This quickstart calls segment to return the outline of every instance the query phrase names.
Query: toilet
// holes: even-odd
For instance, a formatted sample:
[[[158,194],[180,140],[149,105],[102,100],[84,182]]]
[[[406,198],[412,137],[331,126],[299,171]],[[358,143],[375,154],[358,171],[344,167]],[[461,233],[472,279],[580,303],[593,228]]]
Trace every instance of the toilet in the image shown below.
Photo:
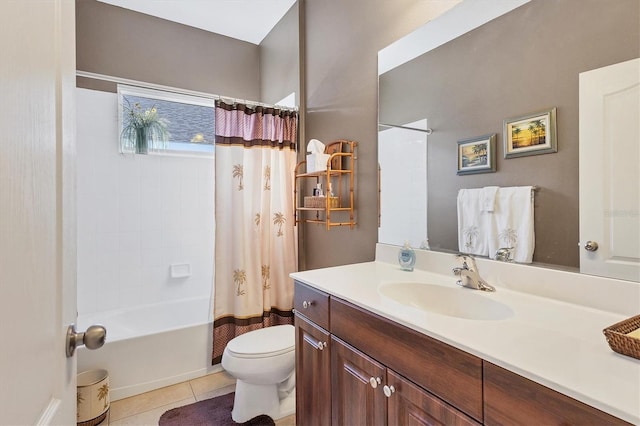
[[[222,367],[231,375],[237,379],[232,419],[238,423],[242,423],[262,414],[269,415],[274,421],[295,413],[295,328],[291,325],[279,325],[251,331],[237,337],[228,342],[222,357]]]

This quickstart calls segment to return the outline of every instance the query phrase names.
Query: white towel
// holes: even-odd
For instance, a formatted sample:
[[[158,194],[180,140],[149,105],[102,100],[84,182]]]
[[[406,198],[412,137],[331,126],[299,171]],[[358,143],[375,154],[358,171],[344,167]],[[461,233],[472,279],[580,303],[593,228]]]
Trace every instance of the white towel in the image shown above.
[[[495,205],[497,193],[499,187],[495,186],[489,186],[487,187],[483,187],[481,192],[482,202],[481,207],[482,211],[491,212],[495,211]]]
[[[457,201],[458,223],[458,250],[463,253],[487,256],[489,255],[488,237],[489,225],[489,213],[482,212],[482,189],[462,189],[458,191]]]
[[[513,247],[512,258],[515,262],[526,263],[531,263],[535,246],[534,223],[534,210],[533,189],[530,185],[521,187],[515,187],[499,188],[497,193],[495,210],[490,216],[488,238],[489,256],[493,259],[497,250],[504,247]]]

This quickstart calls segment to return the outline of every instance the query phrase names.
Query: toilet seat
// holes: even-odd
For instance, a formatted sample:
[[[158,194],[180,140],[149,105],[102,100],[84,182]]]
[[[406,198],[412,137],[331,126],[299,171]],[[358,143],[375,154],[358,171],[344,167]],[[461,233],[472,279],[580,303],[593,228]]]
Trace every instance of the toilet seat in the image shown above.
[[[228,342],[226,349],[230,355],[239,358],[266,358],[273,357],[291,352],[295,350],[295,328],[290,325],[281,325],[264,328],[252,331],[236,337]]]

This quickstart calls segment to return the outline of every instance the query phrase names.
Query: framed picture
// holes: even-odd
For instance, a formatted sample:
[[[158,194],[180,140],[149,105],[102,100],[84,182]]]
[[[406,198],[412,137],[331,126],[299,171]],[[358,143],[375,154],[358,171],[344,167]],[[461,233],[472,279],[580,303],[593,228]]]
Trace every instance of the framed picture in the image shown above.
[[[504,158],[511,158],[524,156],[544,154],[557,152],[556,107],[548,110],[536,113],[504,120]]]
[[[458,141],[458,161],[457,174],[461,175],[481,173],[496,172],[496,167],[495,154],[496,134],[488,134],[482,136]]]

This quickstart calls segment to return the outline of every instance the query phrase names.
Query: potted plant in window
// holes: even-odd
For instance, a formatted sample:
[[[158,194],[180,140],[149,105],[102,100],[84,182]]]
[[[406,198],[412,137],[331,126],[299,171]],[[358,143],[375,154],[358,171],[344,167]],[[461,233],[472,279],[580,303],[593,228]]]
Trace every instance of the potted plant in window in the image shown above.
[[[142,154],[147,154],[150,146],[152,148],[159,148],[164,147],[168,139],[169,135],[167,128],[169,123],[167,119],[160,117],[155,106],[145,109],[137,102],[132,105],[127,100],[127,105],[123,105],[123,129],[121,135],[121,142],[123,151],[133,148],[135,153]]]

